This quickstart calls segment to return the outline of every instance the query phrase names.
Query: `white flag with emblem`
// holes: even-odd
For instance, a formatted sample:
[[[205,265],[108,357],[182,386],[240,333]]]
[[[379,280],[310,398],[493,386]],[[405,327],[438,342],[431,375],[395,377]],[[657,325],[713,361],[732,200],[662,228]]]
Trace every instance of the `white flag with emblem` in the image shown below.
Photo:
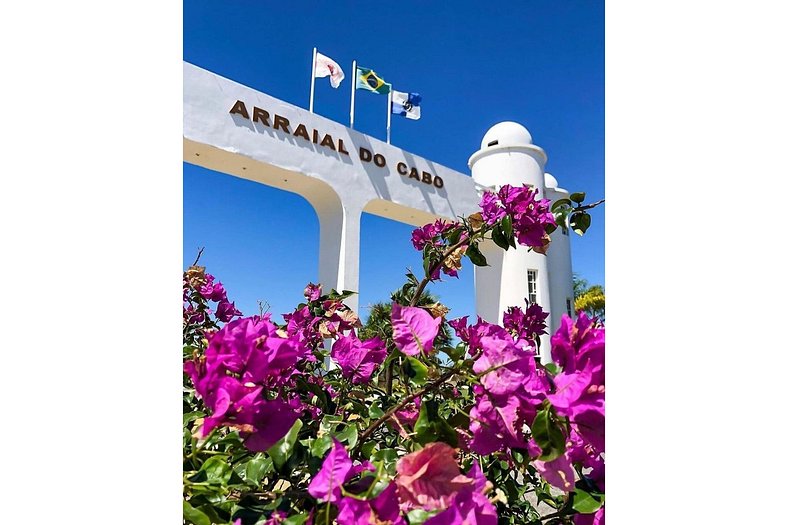
[[[416,120],[420,119],[420,103],[422,99],[421,95],[417,93],[400,92],[392,89],[391,104],[391,113],[394,114],[403,116],[406,118]]]
[[[332,59],[318,52],[317,52],[315,60],[315,69],[314,76],[320,78],[329,76],[331,85],[334,88],[338,88],[345,76],[340,66]]]

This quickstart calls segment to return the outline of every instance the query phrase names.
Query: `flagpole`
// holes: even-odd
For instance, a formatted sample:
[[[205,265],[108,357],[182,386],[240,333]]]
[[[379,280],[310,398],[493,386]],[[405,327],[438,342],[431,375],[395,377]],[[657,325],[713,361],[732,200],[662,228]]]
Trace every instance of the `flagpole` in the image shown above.
[[[309,108],[310,113],[313,113],[314,96],[315,74],[316,59],[317,49],[315,46],[313,49],[312,67],[311,72],[310,101]]]
[[[391,126],[391,110],[392,98],[393,88],[391,84],[389,84],[389,88],[387,108],[387,144],[390,144]]]
[[[351,93],[350,116],[350,128],[353,129],[354,123],[354,109],[356,81],[356,60],[353,61],[352,70]]]

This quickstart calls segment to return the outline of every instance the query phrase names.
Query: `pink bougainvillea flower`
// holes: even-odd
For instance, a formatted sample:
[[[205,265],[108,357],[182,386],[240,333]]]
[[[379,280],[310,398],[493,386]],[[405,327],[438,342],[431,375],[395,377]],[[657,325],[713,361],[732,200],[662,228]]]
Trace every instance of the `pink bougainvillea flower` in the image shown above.
[[[247,448],[254,451],[264,451],[284,436],[303,411],[304,406],[297,397],[288,400],[282,395],[276,399],[269,399],[270,388],[284,385],[294,371],[294,366],[298,358],[305,350],[301,343],[280,337],[269,318],[256,316],[229,322],[217,332],[208,335],[208,345],[204,357],[184,363],[184,371],[191,377],[196,392],[210,412],[203,425],[203,437],[218,425],[238,428]]]
[[[310,282],[306,287],[304,291],[304,295],[308,301],[312,302],[320,298],[322,294],[322,287],[318,284],[316,285]]]
[[[466,491],[458,494],[452,505],[448,508],[425,521],[423,525],[497,525],[498,521],[497,513],[495,508],[485,496],[477,492]]]
[[[499,204],[500,199],[494,192],[485,192],[482,196],[480,204],[482,216],[486,223],[491,226],[501,219],[506,215],[506,212]]]
[[[473,487],[475,491],[481,494],[485,494],[493,489],[493,485],[484,475],[478,460],[474,460],[470,469],[467,474],[473,481]]]
[[[316,498],[332,502],[337,502],[341,496],[341,485],[347,481],[351,476],[351,471],[353,467],[352,461],[342,443],[335,439],[334,444],[332,449],[323,462],[321,469],[312,480],[308,487],[309,494]]]
[[[205,280],[203,284],[199,286],[198,291],[203,298],[215,302],[227,301],[226,292],[221,282],[215,282],[215,278],[213,275],[205,273]]]
[[[212,411],[211,415],[205,418],[202,428],[202,436],[206,437],[217,426],[233,427],[238,429],[246,447],[257,452],[265,451],[287,433],[302,412],[292,404],[279,399],[267,400],[261,396],[262,388],[243,384],[236,378],[229,376],[223,376],[218,380],[216,389],[205,400],[206,404]]]
[[[605,423],[604,408],[600,409],[592,406],[585,406],[580,409],[575,410],[570,418],[570,422],[576,427],[577,431],[596,451],[601,453],[605,451]]]
[[[415,423],[419,416],[421,405],[421,397],[419,396],[414,398],[412,402],[406,405],[400,410],[395,412],[396,418],[402,423],[412,425]]]
[[[387,421],[387,424],[398,432],[403,439],[410,439],[410,435],[411,429],[405,427],[412,427],[419,417],[421,404],[421,397],[416,397],[412,402],[407,404],[403,409],[395,412],[392,418]]]
[[[471,421],[469,429],[473,436],[468,445],[472,451],[485,455],[507,448],[526,448],[523,426],[528,419],[532,420],[536,410],[516,395],[507,396],[504,404],[498,407],[488,395],[484,395],[477,398],[477,405],[470,411]]]
[[[301,413],[295,410],[292,404],[276,399],[263,402],[251,419],[251,426],[242,426],[240,434],[244,441],[245,447],[254,452],[262,452],[267,450],[287,434]]]
[[[604,364],[605,332],[604,327],[597,326],[594,321],[583,312],[579,312],[576,322],[564,314],[561,320],[561,325],[551,338],[551,352],[554,361],[562,367],[564,372],[571,373],[584,368],[588,364],[592,365],[593,384],[604,384]]]
[[[187,306],[189,307],[184,308],[183,313],[186,324],[201,324],[205,322],[205,313],[201,311],[196,310],[192,305]]]
[[[551,338],[553,359],[563,367],[563,372],[555,378],[558,389],[552,396],[551,400],[559,413],[568,417],[572,425],[583,438],[598,452],[604,452],[605,423],[604,419],[605,409],[604,361],[605,341],[605,331],[603,326],[599,326],[582,311],[575,322],[565,314],[562,318],[561,326]]]
[[[276,326],[266,317],[255,316],[232,321],[225,325],[222,329],[208,337],[209,345],[205,353],[205,365],[207,375],[217,374],[223,375],[227,372],[238,374],[243,382],[250,382],[271,386],[280,385],[287,381],[297,360],[307,352],[306,347],[296,338],[291,339],[281,337],[277,332]],[[194,382],[199,394],[204,395],[198,383]]]
[[[563,415],[580,399],[590,386],[592,373],[589,366],[581,371],[573,373],[560,373],[554,378],[555,392],[547,395],[548,399],[555,408]]]
[[[410,356],[418,355],[422,349],[426,355],[433,349],[433,343],[442,322],[442,317],[434,318],[424,309],[417,307],[404,307],[394,302],[392,306],[391,320],[392,322],[394,343],[399,350]]]
[[[503,324],[504,328],[519,339],[532,339],[537,336],[547,334],[545,322],[549,314],[543,310],[540,305],[534,303],[527,306],[525,313],[519,306],[509,307],[503,316]]]
[[[462,474],[455,459],[455,449],[445,443],[435,442],[426,445],[423,449],[409,454],[401,458],[396,467],[398,475],[394,480],[397,486],[400,504],[403,511],[408,512],[415,508],[421,508],[427,511],[447,508],[452,502],[458,492],[464,490],[472,490],[475,480]]]
[[[538,200],[535,198],[538,191],[528,186],[516,187],[507,184],[501,187],[497,193],[485,192],[480,203],[482,217],[488,225],[493,225],[507,214],[512,218],[512,228],[518,243],[522,245],[529,246],[543,253],[549,243],[549,239],[545,227],[549,225],[555,225],[555,219],[549,209],[549,200],[545,199]]]
[[[341,336],[332,344],[331,356],[338,364],[342,371],[342,375],[354,384],[368,383],[377,366],[385,360],[387,352],[385,342],[377,337],[361,342],[352,331],[348,336]]]
[[[215,302],[220,302],[227,301],[226,291],[221,282],[213,282],[213,276],[206,275],[212,279],[198,290],[205,299]]]
[[[246,365],[241,374],[243,380],[272,386],[283,384],[289,377],[298,359],[305,354],[306,350],[300,342],[276,336],[263,335],[255,341],[255,349],[249,353]]]
[[[547,462],[538,460],[534,460],[532,464],[547,482],[554,487],[566,493],[574,489],[575,483],[575,474],[572,465],[566,455],[564,454],[551,461]]]
[[[234,302],[231,302],[224,300],[217,305],[216,312],[216,318],[220,321],[224,322],[228,322],[234,317],[239,317],[243,315],[241,311],[236,308]]]
[[[447,222],[442,219],[438,219],[434,222],[426,225],[421,228],[413,229],[412,236],[412,243],[415,248],[421,252],[428,243],[432,243],[437,246],[443,245],[443,243],[439,236],[453,228],[457,223],[451,222]]]
[[[251,423],[250,419],[257,410],[262,402],[262,387],[247,386],[242,384],[237,378],[225,375],[218,378],[208,394],[203,398],[206,405],[212,412],[210,416],[205,418],[202,428],[202,437],[206,437],[215,427],[230,423]],[[243,413],[243,419],[237,419],[237,416]]]
[[[520,389],[525,382],[536,369],[532,352],[523,349],[524,344],[520,342],[515,343],[510,335],[501,329],[497,334],[481,337],[482,353],[473,365],[473,371],[481,376],[481,382],[487,391],[495,395],[509,395]]]
[[[500,334],[501,338],[505,336],[505,329],[499,326],[488,323],[481,318],[477,316],[477,321],[473,326],[468,326],[468,315],[447,322],[455,331],[459,339],[466,343],[468,351],[472,358],[476,358],[481,350],[481,338],[488,335]]]
[[[281,511],[274,511],[271,515],[268,520],[265,521],[263,525],[279,525],[287,518],[287,514]],[[239,525],[240,525],[240,520],[238,521]]]
[[[338,525],[354,525],[358,524],[371,525],[385,524],[390,525],[406,525],[405,519],[401,518],[395,483],[390,483],[377,497],[371,500],[362,500],[351,497],[343,497],[338,504],[339,512],[336,519]]]

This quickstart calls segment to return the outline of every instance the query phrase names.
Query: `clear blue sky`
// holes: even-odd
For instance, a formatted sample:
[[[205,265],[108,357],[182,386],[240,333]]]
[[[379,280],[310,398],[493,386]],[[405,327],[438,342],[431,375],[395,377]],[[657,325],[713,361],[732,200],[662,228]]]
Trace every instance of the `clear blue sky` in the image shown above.
[[[360,3],[340,2],[310,3],[241,1],[229,3],[197,1],[183,3],[183,60],[301,107],[308,107],[310,68],[313,46],[339,63],[347,75],[338,90],[332,89],[327,79],[316,79],[315,112],[338,122],[348,125],[352,61],[374,70],[397,90],[422,94],[422,119],[416,122],[392,115],[392,144],[469,175],[467,158],[478,149],[484,132],[499,121],[512,120],[525,125],[548,156],[546,171],[554,175],[565,190],[586,192],[588,201],[604,198],[604,3],[600,1],[541,1],[485,3],[471,2],[430,3],[406,2],[362,8]],[[304,284],[317,278],[318,221],[309,204],[299,196],[184,163],[184,267],[192,262],[199,246],[206,247],[200,262],[225,283],[230,297],[246,315],[257,312],[257,300],[268,301],[275,316],[288,311],[300,300]],[[420,258],[409,242],[411,227],[366,214],[361,221],[360,315],[366,317],[365,305],[388,298],[388,293],[402,283],[406,267],[420,268]],[[604,206],[594,210],[592,228],[585,237],[572,236],[573,270],[591,283],[604,284]],[[386,97],[359,90],[356,97],[355,129],[385,141]],[[451,316],[473,314],[473,271],[465,271],[456,279],[432,285],[430,289],[453,309]]]

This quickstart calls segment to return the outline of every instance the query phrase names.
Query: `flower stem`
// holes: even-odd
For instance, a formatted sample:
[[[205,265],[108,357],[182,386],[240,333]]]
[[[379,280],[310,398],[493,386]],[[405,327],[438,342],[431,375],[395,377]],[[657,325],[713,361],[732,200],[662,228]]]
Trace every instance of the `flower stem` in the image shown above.
[[[393,416],[394,414],[416,398],[435,389],[445,382],[460,370],[456,368],[452,368],[439,377],[436,381],[413,393],[407,396],[395,406],[387,411],[383,416],[374,422],[360,435],[358,440],[354,449],[359,450],[364,441],[382,424]]]
[[[410,306],[416,306],[418,299],[423,292],[426,286],[431,280],[430,276],[450,257],[453,252],[465,245],[469,244],[474,235],[481,233],[482,235],[488,230],[482,228],[476,231],[471,230],[467,238],[461,240],[448,248],[437,262],[430,266],[429,271],[425,277],[420,283],[410,303]]]

